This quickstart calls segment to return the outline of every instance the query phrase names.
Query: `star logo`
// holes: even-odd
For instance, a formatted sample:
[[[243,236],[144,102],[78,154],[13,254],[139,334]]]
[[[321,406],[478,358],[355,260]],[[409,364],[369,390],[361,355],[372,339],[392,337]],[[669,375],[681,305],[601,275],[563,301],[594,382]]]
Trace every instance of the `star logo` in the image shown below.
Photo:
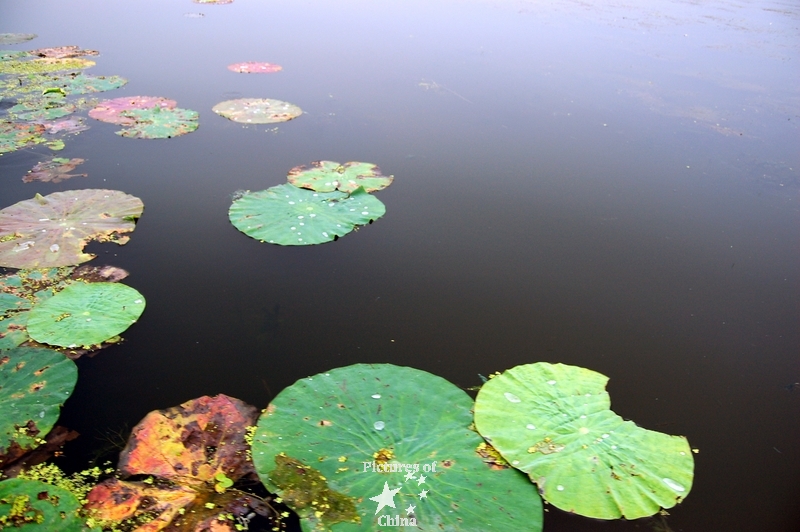
[[[406,481],[414,479],[415,477],[414,473],[409,471],[405,476],[405,479]]]
[[[418,484],[419,485],[420,485],[425,482],[426,478],[424,475],[420,475],[419,479],[417,480]]]
[[[384,482],[384,487],[382,493],[374,497],[369,498],[378,503],[378,507],[375,513],[376,514],[382,509],[386,506],[390,506],[392,508],[396,508],[395,506],[394,497],[396,493],[400,491],[400,488],[394,489],[390,489],[388,486],[388,482]]]
[[[405,510],[407,514],[408,515],[409,515],[413,514],[416,507],[415,505],[409,505],[407,509]]]
[[[428,490],[422,490],[419,494],[419,496],[420,500],[424,498],[427,498]]]

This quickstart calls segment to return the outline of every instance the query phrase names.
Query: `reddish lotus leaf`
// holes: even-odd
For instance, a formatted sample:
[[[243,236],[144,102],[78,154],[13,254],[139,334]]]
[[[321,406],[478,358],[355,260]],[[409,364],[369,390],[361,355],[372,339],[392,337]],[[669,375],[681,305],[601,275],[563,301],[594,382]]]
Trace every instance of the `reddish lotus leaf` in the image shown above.
[[[237,399],[220,394],[214,397],[203,396],[176,407],[150,412],[133,430],[130,438],[120,457],[119,470],[126,475],[151,474],[172,480],[180,478],[186,481],[211,481],[218,472],[235,481],[255,470],[247,457],[248,446],[244,438],[248,427],[255,424],[258,413],[257,409]]]
[[[232,71],[240,73],[271,73],[281,71],[283,66],[264,62],[244,62],[228,65],[227,68]]]
[[[46,129],[46,133],[53,135],[60,133],[68,134],[77,133],[87,130],[90,126],[85,125],[83,118],[78,117],[48,122],[43,122],[42,124]]]
[[[89,50],[82,50],[77,46],[72,45],[68,46],[55,47],[35,49],[29,52],[32,55],[43,57],[63,59],[64,58],[71,58],[85,56],[95,56],[99,55],[99,51]]]
[[[123,234],[135,230],[135,220],[140,217],[144,207],[140,199],[120,191],[97,189],[87,189],[51,193],[46,196],[36,195],[33,199],[22,201],[0,210],[0,266],[26,269],[74,265],[93,259],[94,255],[83,253],[83,248],[90,239],[102,242],[112,241],[122,245],[130,239]]]
[[[50,182],[57,183],[61,181],[73,177],[86,176],[89,174],[69,174],[79,165],[86,161],[80,158],[67,159],[65,158],[53,158],[48,161],[40,162],[35,165],[22,179],[26,183],[35,181]]]
[[[166,527],[179,512],[181,508],[190,504],[198,496],[196,491],[188,487],[175,485],[164,487],[156,487],[139,482],[127,482],[112,478],[97,485],[89,492],[85,506],[91,516],[100,519],[118,521],[129,519],[137,515],[146,513],[156,518],[136,528],[136,532],[157,532]]]
[[[138,109],[151,109],[157,106],[166,109],[170,109],[174,108],[178,102],[161,97],[139,96],[132,96],[103,101],[88,113],[90,117],[105,122],[128,126],[134,125],[137,121],[133,118],[124,116],[122,112]]]

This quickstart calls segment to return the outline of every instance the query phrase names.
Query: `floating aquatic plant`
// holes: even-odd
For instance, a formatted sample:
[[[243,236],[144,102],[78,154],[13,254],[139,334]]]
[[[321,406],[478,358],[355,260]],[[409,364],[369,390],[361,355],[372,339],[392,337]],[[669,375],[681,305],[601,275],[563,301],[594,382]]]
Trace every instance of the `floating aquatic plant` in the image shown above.
[[[246,98],[242,99],[230,100],[218,103],[211,109],[216,113],[235,122],[250,124],[260,124],[284,122],[296,118],[302,114],[302,110],[297,106],[287,102],[271,99],[263,99]]]
[[[229,219],[234,226],[247,235],[260,241],[283,245],[309,245],[329,242],[350,232],[357,226],[369,224],[385,214],[384,204],[360,188],[349,194],[338,192],[317,193],[288,184],[282,184],[263,191],[247,193],[233,202],[229,210]]]
[[[311,163],[311,167],[299,166],[290,169],[288,176],[288,182],[296,186],[320,192],[330,192],[336,190],[344,192],[352,192],[362,186],[367,193],[381,190],[389,186],[393,180],[393,176],[384,176],[376,164],[361,162],[349,162],[342,164],[331,161],[318,161]]]
[[[486,382],[480,390],[475,403],[475,424],[477,429],[508,462],[528,475],[538,486],[544,500],[565,511],[599,519],[638,518],[655,514],[662,508],[672,508],[689,494],[693,478],[693,456],[686,438],[643,429],[611,412],[609,395],[605,389],[608,378],[596,372],[580,367],[540,362],[515,367]]]

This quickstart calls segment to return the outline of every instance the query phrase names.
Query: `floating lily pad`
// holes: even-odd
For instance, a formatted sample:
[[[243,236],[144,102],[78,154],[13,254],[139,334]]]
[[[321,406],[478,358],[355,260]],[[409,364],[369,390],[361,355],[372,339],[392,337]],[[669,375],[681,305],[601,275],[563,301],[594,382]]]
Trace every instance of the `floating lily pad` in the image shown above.
[[[28,41],[33,39],[37,37],[37,34],[14,33],[0,33],[0,45],[7,45],[16,44]]]
[[[65,134],[75,134],[90,128],[86,125],[84,118],[79,117],[69,119],[43,122],[42,125],[44,125],[47,133],[53,135],[62,133]]]
[[[320,192],[330,192],[336,190],[344,192],[351,192],[360,186],[367,192],[372,192],[384,189],[392,183],[394,176],[384,176],[376,164],[358,162],[349,162],[342,164],[331,161],[318,161],[312,163],[310,168],[303,166],[298,166],[291,169],[288,175],[288,180],[292,185]]]
[[[95,56],[99,55],[99,51],[81,49],[77,46],[72,45],[68,46],[42,48],[30,51],[29,54],[35,56],[61,59],[88,56]]]
[[[151,412],[134,428],[127,445],[120,455],[119,471],[124,476],[144,474],[157,476],[158,483],[129,482],[112,478],[95,487],[89,494],[87,508],[95,516],[107,520],[136,522],[136,518],[149,517],[148,530],[161,530],[168,526],[170,530],[212,530],[216,532],[235,531],[236,520],[228,516],[244,517],[252,510],[263,515],[269,515],[269,508],[257,497],[231,488],[234,482],[253,472],[253,466],[247,455],[248,445],[245,439],[249,427],[254,424],[258,410],[237,399],[222,395],[212,397],[205,396],[168,409]]]
[[[611,410],[609,396],[605,389],[608,378],[588,369],[560,364],[536,363],[513,368],[485,383],[478,394],[475,405],[475,423],[478,430],[508,462],[529,475],[546,501],[563,510],[598,519],[638,518],[655,514],[662,508],[672,508],[689,494],[693,479],[693,457],[686,439],[640,428],[630,421],[625,421]]]
[[[140,96],[130,96],[103,101],[88,113],[90,117],[108,123],[130,126],[135,124],[135,119],[132,117],[124,116],[122,112],[139,109],[151,109],[157,107],[164,109],[171,109],[176,107],[176,101],[160,97]]]
[[[0,469],[5,464],[13,461],[29,450],[38,446],[41,440],[53,427],[59,416],[61,407],[70,395],[77,381],[77,368],[75,363],[56,351],[42,348],[19,347],[0,352],[0,443]]]
[[[259,124],[283,122],[296,118],[302,114],[302,110],[297,106],[283,101],[271,99],[263,99],[246,98],[242,99],[230,100],[216,104],[212,109],[216,113],[235,122],[251,124]]]
[[[0,210],[0,266],[19,268],[34,268],[73,265],[91,260],[95,255],[83,253],[83,248],[88,241],[115,242],[121,245],[127,242],[129,237],[122,234],[135,230],[135,221],[143,212],[143,205],[140,199],[120,191],[97,189],[86,189],[51,193],[46,196],[36,195],[32,200],[26,200]]]
[[[46,58],[42,58],[29,61],[8,61],[0,62],[0,74],[31,74],[38,73],[85,69],[95,65],[95,61],[77,58],[60,59]]]
[[[73,177],[85,177],[89,174],[70,174],[78,165],[83,164],[86,160],[79,158],[75,158],[69,159],[56,157],[49,160],[37,163],[22,179],[25,183],[36,181],[57,183],[66,179]]]
[[[75,496],[66,489],[39,481],[14,478],[0,482],[0,526],[24,532],[81,532],[87,529],[83,520],[79,515],[81,504]]]
[[[274,73],[282,70],[282,66],[275,64],[264,62],[243,62],[241,63],[235,63],[227,66],[227,68],[232,71],[239,73]]]
[[[313,245],[331,241],[350,232],[358,225],[365,225],[381,217],[385,212],[384,204],[361,189],[355,191],[350,195],[340,192],[317,193],[288,184],[284,184],[262,191],[246,194],[233,202],[229,210],[229,219],[234,226],[247,235],[260,241],[283,245]]]
[[[85,265],[78,267],[67,267],[21,270],[15,273],[0,276],[0,349],[9,349],[24,343],[28,345],[39,345],[30,338],[27,331],[27,320],[30,309],[51,297],[71,284],[78,282],[117,282],[127,277],[128,273],[124,270],[111,266],[98,267]],[[65,355],[74,359],[106,345],[85,349],[58,349]],[[108,343],[115,343],[116,339]]]
[[[279,393],[259,420],[252,444],[253,461],[261,481],[301,516],[303,530],[372,531],[386,528],[388,517],[414,518],[416,530],[435,531],[542,530],[542,504],[534,486],[514,468],[493,468],[476,452],[483,439],[471,429],[473,402],[466,393],[444,379],[419,370],[387,364],[368,365],[358,364],[303,379]]]
[[[13,151],[22,148],[45,142],[47,140],[42,136],[45,130],[44,126],[40,124],[22,124],[5,121],[0,122],[0,154]]]
[[[190,110],[177,108],[162,108],[157,106],[150,109],[137,109],[124,111],[120,114],[125,118],[133,120],[133,124],[115,133],[124,137],[147,139],[159,139],[177,137],[195,131],[198,127],[198,112]]]
[[[52,120],[69,115],[77,111],[78,107],[75,103],[67,101],[63,95],[54,94],[40,96],[18,104],[8,109],[9,114],[14,120],[31,121],[41,121]]]
[[[120,283],[73,283],[49,299],[34,306],[29,313],[27,325],[28,335],[38,342],[61,347],[73,347],[98,345],[123,332],[138,319],[145,307],[144,297],[135,289]]]

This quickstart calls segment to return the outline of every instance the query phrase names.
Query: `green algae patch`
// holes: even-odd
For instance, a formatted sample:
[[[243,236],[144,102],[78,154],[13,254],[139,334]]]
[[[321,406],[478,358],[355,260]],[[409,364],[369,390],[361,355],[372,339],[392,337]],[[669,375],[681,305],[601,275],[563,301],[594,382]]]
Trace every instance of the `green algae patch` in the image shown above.
[[[325,528],[337,523],[344,522],[360,523],[360,517],[356,510],[356,499],[345,495],[330,488],[325,477],[317,470],[305,464],[301,461],[281,453],[275,456],[276,467],[269,475],[270,479],[281,491],[281,496],[285,503],[295,510],[302,517],[311,517],[320,522]]]

